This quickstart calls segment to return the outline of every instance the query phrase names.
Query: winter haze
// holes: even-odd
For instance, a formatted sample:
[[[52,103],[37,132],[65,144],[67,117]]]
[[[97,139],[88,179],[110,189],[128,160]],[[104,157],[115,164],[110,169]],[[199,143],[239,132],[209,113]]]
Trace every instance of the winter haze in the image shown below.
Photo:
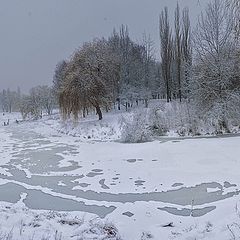
[[[0,155],[0,240],[201,240],[240,240],[240,43],[240,0],[177,0],[148,0],[0,0]]]
[[[1,68],[0,75],[1,89],[10,87],[15,90],[19,85],[23,91],[27,91],[31,87],[41,84],[51,84],[53,74],[55,66],[58,61],[67,57],[82,43],[93,39],[94,37],[109,36],[114,28],[118,28],[121,24],[125,24],[129,26],[130,33],[133,39],[140,41],[144,32],[150,34],[155,43],[156,55],[158,58],[159,50],[159,35],[158,24],[159,14],[164,6],[168,6],[172,14],[177,2],[176,0],[123,0],[119,1],[113,0],[91,0],[87,1],[77,0],[44,0],[40,1],[34,0],[2,0],[0,10],[0,27],[1,31],[0,58],[0,64]],[[189,7],[193,26],[196,22],[196,19],[202,7],[206,5],[207,0],[179,0],[179,5]]]

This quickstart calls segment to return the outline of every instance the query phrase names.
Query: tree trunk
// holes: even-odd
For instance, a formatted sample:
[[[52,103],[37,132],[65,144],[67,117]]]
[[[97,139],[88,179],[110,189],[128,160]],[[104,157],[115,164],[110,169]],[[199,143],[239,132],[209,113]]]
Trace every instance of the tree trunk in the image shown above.
[[[145,108],[148,108],[148,99],[145,99]]]
[[[86,108],[84,106],[83,110],[82,114],[83,112],[83,118],[87,117],[86,116]]]
[[[118,110],[121,110],[120,103],[120,99],[117,100],[118,104]]]
[[[96,110],[98,117],[99,115],[99,120],[102,120],[102,114],[101,110],[99,106],[96,106]]]

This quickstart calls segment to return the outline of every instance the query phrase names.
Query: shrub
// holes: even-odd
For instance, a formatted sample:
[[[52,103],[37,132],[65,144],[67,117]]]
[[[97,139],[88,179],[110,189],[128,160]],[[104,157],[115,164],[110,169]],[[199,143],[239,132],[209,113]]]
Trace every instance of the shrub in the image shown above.
[[[148,128],[146,127],[148,126],[147,121],[147,110],[143,110],[139,111],[134,111],[131,116],[127,117],[121,119],[121,141],[127,143],[138,143],[145,142],[150,140],[150,132]]]

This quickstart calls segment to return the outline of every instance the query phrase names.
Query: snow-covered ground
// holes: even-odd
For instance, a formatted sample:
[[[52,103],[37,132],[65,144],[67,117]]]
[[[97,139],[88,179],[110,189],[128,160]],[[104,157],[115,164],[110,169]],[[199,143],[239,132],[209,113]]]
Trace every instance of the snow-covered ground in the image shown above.
[[[136,240],[145,239],[213,239],[222,240],[240,237],[240,214],[238,210],[240,182],[239,170],[240,166],[240,137],[183,139],[165,138],[150,142],[135,144],[118,143],[120,135],[119,126],[123,113],[115,114],[105,114],[105,119],[100,122],[95,120],[96,116],[89,117],[76,126],[72,123],[62,123],[57,114],[51,117],[45,117],[38,121],[28,121],[17,124],[15,120],[21,118],[14,114],[1,116],[0,122],[10,119],[9,126],[0,126],[0,196],[1,206],[0,223],[2,234],[20,235],[17,239],[31,238],[32,234],[47,234],[54,239],[69,239],[69,236],[75,236],[77,240],[84,233],[83,239],[113,239]],[[110,234],[113,225],[117,227],[119,234]],[[33,226],[36,218],[41,220],[38,227]]]

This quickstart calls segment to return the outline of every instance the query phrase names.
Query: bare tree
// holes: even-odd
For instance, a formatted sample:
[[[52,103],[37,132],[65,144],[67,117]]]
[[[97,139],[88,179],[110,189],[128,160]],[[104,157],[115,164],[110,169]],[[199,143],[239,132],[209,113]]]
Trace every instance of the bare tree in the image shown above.
[[[148,101],[150,93],[150,85],[151,79],[154,77],[150,74],[152,73],[151,69],[154,58],[153,52],[154,48],[153,40],[151,38],[149,34],[147,37],[146,33],[144,33],[143,38],[143,45],[144,49],[143,50],[143,60],[144,70],[143,68],[144,77],[143,81],[144,81],[143,85],[144,89],[143,96],[145,103],[145,107],[148,107]]]
[[[161,11],[159,22],[160,37],[161,47],[161,54],[162,74],[163,78],[165,82],[166,87],[167,101],[167,102],[171,101],[171,87],[170,89],[171,83],[171,74],[172,52],[172,47],[173,43],[172,38],[172,33],[170,27],[168,13],[168,9],[166,6],[162,12]]]
[[[184,79],[183,87],[186,97],[189,98],[190,88],[189,84],[191,76],[192,62],[192,50],[191,31],[191,26],[189,16],[189,10],[188,8],[184,8],[182,14],[182,43],[181,41],[182,47],[181,45],[183,61]]]
[[[53,111],[54,106],[56,102],[56,98],[53,89],[51,87],[44,85],[43,86],[39,86],[38,89],[41,101],[40,99],[40,101],[42,109],[49,115],[51,115]]]
[[[180,11],[179,4],[177,4],[177,6],[175,10],[175,48],[174,55],[176,63],[177,82],[178,88],[177,86],[178,93],[178,97],[181,103],[182,99],[182,83],[181,79],[182,59],[182,51],[181,47],[182,37],[180,19]]]

